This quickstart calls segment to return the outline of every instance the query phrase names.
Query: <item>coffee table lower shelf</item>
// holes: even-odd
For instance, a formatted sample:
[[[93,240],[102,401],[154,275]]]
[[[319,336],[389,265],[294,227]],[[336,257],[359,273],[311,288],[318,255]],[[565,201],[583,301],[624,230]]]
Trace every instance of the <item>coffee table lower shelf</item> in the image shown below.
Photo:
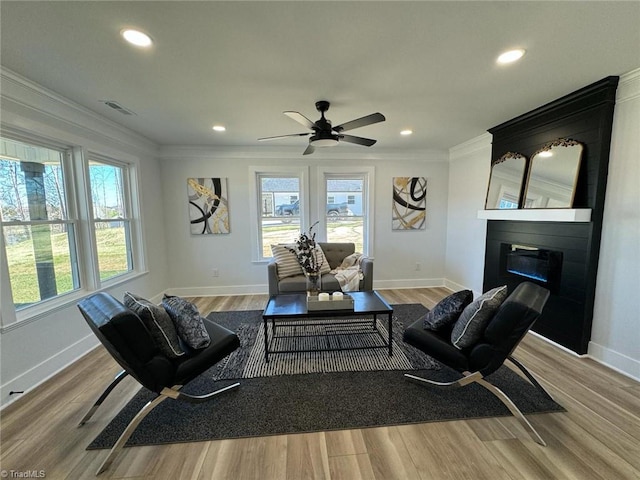
[[[392,327],[392,316],[393,310],[375,290],[366,292],[353,292],[354,302],[354,310],[308,311],[306,307],[306,296],[302,294],[278,295],[271,297],[263,313],[265,352],[265,362],[269,362],[269,354],[376,349],[388,349],[389,356],[393,356]],[[381,331],[378,324],[378,315],[387,315],[387,332]],[[350,337],[346,344],[339,339],[346,336]]]

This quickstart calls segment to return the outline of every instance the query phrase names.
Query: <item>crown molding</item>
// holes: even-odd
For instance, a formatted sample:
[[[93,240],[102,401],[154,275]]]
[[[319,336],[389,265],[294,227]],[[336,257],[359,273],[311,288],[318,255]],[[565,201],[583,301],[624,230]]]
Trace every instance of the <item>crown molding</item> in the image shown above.
[[[159,147],[158,155],[160,159],[166,160],[189,159],[226,159],[271,160],[294,160],[299,161],[304,158],[305,162],[328,161],[338,162],[343,161],[406,161],[429,162],[445,162],[449,159],[446,151],[430,150],[391,150],[377,149],[373,151],[355,151],[351,152],[340,149],[328,148],[324,153],[320,148],[311,156],[303,157],[301,147],[274,147],[210,146],[167,145]]]
[[[616,94],[616,103],[621,103],[639,98],[640,98],[640,68],[639,68],[621,76],[619,82]]]
[[[454,161],[475,153],[485,149],[489,149],[489,155],[490,157],[492,142],[492,135],[489,133],[485,133],[481,135],[449,149],[449,161]]]
[[[2,89],[1,93],[3,114],[3,123],[16,128],[27,130],[35,123],[43,124],[54,130],[62,130],[70,134],[87,138],[106,145],[119,147],[129,151],[132,149],[142,153],[156,155],[158,146],[153,141],[70,100],[0,65],[0,74]],[[32,133],[41,134],[42,132],[37,131]]]

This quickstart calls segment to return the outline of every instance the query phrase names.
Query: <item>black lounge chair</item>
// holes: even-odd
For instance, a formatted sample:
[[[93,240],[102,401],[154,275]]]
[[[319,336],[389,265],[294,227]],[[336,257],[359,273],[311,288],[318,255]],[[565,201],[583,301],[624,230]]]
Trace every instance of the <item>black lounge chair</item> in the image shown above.
[[[473,346],[460,350],[452,345],[449,331],[441,332],[425,330],[422,325],[422,320],[417,320],[405,330],[403,338],[406,343],[415,347],[463,375],[460,379],[447,383],[437,382],[409,374],[405,374],[411,381],[448,388],[462,387],[475,382],[487,389],[505,404],[511,412],[526,428],[537,443],[546,446],[544,441],[518,408],[505,393],[484,378],[500,368],[507,359],[520,369],[533,385],[550,398],[550,396],[525,367],[511,356],[512,353],[540,315],[549,297],[549,290],[529,282],[520,283],[503,303],[488,324],[480,341]]]
[[[217,395],[239,386],[239,382],[202,396],[189,395],[179,391],[183,386],[224,358],[240,346],[240,342],[235,333],[203,318],[203,322],[211,340],[209,346],[203,349],[192,351],[176,359],[170,359],[160,351],[152,339],[149,332],[137,315],[109,294],[101,292],[82,300],[77,306],[93,331],[107,350],[123,369],[101,395],[80,422],[79,426],[84,425],[91,417],[118,383],[129,374],[143,386],[158,395],[141,409],[125,429],[96,473],[98,475],[107,469],[138,425],[151,410],[168,398],[193,403],[208,401]]]

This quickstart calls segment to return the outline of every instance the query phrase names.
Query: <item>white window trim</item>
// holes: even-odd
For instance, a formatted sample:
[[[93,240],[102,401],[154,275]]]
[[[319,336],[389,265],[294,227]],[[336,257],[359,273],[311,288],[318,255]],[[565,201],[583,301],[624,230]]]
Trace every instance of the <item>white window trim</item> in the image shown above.
[[[309,227],[308,223],[309,215],[308,189],[309,169],[307,166],[302,167],[282,166],[249,166],[249,173],[250,197],[251,239],[252,244],[251,249],[251,261],[254,263],[268,263],[272,257],[262,257],[262,247],[260,243],[261,236],[259,228],[260,219],[258,193],[260,190],[259,179],[261,175],[298,177],[300,184],[299,196],[300,206],[300,226],[302,231],[306,231]]]
[[[144,237],[144,230],[141,225],[141,201],[137,159],[125,154],[123,159],[118,160],[95,151],[90,151],[80,146],[72,147],[63,143],[11,128],[3,128],[3,138],[63,151],[65,189],[69,222],[75,224],[76,254],[79,265],[78,269],[80,284],[80,289],[58,295],[17,311],[14,306],[7,260],[5,254],[4,235],[0,231],[0,247],[1,253],[0,265],[0,332],[6,332],[46,317],[51,313],[72,306],[88,294],[127,283],[148,273]],[[100,282],[97,264],[97,252],[91,226],[93,220],[88,171],[88,157],[96,160],[125,168],[127,173],[124,186],[131,231],[131,250],[133,270]]]
[[[373,258],[374,256],[374,245],[375,243],[373,238],[374,228],[375,197],[374,193],[375,177],[375,166],[369,166],[347,167],[322,165],[317,167],[317,192],[320,199],[327,199],[326,180],[326,176],[337,175],[343,176],[356,175],[364,177],[363,188],[363,204],[366,204],[366,210],[367,214],[364,218],[364,224],[363,228],[364,236],[363,254]],[[319,221],[318,236],[321,241],[326,241],[326,218],[324,210],[326,206],[321,202],[317,207],[316,217]]]

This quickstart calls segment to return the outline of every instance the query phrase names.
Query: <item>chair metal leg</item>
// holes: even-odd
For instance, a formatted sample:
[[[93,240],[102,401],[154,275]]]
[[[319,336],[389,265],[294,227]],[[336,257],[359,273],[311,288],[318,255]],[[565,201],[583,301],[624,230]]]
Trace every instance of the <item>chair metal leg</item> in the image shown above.
[[[546,446],[546,444],[539,434],[509,397],[504,392],[494,385],[481,378],[477,380],[477,382],[496,396],[511,412],[529,432],[533,440],[543,446]]]
[[[511,356],[506,357],[527,377],[531,384],[535,386],[538,390],[551,400],[553,401],[553,398],[551,396],[530,372],[521,363]]]
[[[96,473],[98,475],[107,470],[120,451],[124,446],[139,424],[153,409],[166,399],[172,399],[184,401],[191,403],[201,403],[210,400],[215,396],[238,387],[241,383],[236,383],[205,395],[197,396],[186,394],[179,391],[183,385],[177,385],[171,388],[163,388],[158,397],[147,403],[136,415],[125,429]]]
[[[158,405],[169,397],[164,395],[160,395],[153,400],[147,403],[136,415],[126,428],[118,439],[107,457],[97,471],[96,476],[107,470],[126,442],[143,419]]]
[[[99,407],[104,401],[111,392],[128,374],[125,370],[120,371],[114,379],[107,387],[93,405],[87,412],[78,425],[78,428],[82,426],[92,417]]]
[[[497,387],[485,380],[480,372],[469,373],[464,371],[464,375],[461,379],[451,382],[438,382],[419,377],[409,374],[404,374],[408,379],[420,384],[426,384],[439,387],[452,388],[458,388],[476,382],[485,388],[497,397],[523,425],[529,432],[534,441],[545,447],[547,445],[544,441],[518,408],[506,394]]]
[[[241,383],[236,383],[212,392],[205,395],[200,396],[190,395],[182,392],[178,392],[177,389],[170,389],[166,388],[161,391],[161,394],[163,394],[174,399],[184,401],[191,403],[201,403],[205,402],[209,400],[215,396],[230,390],[238,387]]]

